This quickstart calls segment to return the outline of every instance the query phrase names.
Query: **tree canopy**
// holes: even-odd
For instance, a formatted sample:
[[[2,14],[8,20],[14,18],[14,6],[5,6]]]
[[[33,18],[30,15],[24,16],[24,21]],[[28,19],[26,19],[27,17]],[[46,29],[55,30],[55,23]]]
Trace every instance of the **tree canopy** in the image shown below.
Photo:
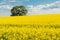
[[[27,9],[23,6],[16,6],[11,9],[11,14],[12,12],[11,16],[23,16],[27,14]]]

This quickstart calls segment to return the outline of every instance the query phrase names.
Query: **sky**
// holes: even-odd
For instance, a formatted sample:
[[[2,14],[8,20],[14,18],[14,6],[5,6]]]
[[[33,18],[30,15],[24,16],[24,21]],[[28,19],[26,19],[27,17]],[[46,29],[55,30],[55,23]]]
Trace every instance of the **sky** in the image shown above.
[[[17,6],[24,5],[28,11],[27,15],[31,15],[40,14],[53,14],[58,13],[56,14],[60,13],[60,0],[0,0],[0,16],[10,16],[11,14],[11,12],[10,12],[12,8],[12,7]]]

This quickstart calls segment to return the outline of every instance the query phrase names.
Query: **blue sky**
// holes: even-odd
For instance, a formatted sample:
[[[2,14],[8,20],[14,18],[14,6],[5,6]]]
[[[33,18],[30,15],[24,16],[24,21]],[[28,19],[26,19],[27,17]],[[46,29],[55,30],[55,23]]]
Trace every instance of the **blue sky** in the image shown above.
[[[23,5],[27,8],[28,12],[27,16],[28,15],[41,14],[45,14],[56,13],[60,13],[60,0],[0,0],[0,16],[7,16],[11,15],[10,11],[13,6],[18,6]]]

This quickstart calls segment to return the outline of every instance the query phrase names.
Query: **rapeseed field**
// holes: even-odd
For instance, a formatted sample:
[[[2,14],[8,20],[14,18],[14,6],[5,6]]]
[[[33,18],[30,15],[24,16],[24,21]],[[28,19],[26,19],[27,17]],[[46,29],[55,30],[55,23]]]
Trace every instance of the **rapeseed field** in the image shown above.
[[[60,40],[60,14],[46,14],[44,15],[29,16],[19,16],[5,17],[1,17],[0,20],[0,40]]]

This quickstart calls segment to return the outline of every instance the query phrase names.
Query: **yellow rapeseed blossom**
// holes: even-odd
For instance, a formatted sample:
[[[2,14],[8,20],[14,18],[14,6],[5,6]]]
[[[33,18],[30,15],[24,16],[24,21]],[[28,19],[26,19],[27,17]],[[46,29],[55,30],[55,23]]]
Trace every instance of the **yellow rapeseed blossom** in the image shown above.
[[[0,40],[60,40],[60,14],[51,14],[53,15],[49,14],[51,15],[44,15],[30,16],[18,16],[12,17],[14,16],[10,17],[4,17],[0,18]]]

